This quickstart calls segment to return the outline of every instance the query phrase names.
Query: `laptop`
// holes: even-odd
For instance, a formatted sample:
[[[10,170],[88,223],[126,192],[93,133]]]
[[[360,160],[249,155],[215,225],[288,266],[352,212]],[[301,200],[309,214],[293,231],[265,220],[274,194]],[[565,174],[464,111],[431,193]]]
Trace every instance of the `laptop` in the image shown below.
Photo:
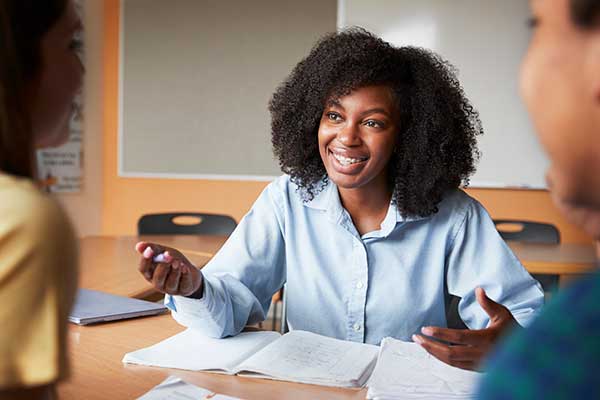
[[[168,308],[162,304],[114,295],[89,289],[79,289],[76,298],[74,306],[69,315],[69,321],[79,325],[85,325],[94,323],[112,321],[137,317],[162,314],[168,311]]]

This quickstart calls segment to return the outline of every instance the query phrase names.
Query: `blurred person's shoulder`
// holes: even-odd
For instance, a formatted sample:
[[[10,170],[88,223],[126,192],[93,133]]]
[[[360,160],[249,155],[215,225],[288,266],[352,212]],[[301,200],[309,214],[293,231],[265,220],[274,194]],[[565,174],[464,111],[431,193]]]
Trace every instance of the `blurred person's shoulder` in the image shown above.
[[[29,251],[33,254],[49,256],[62,253],[75,257],[75,236],[68,218],[63,210],[55,200],[38,189],[31,180],[0,173],[0,252],[12,251],[16,254]]]
[[[488,363],[488,373],[481,386],[479,399],[511,398],[524,398],[522,394],[531,389],[541,397],[550,396],[559,392],[564,395],[555,398],[578,398],[582,395],[593,399],[595,394],[600,395],[600,388],[597,384],[598,360],[600,356],[600,280],[600,272],[576,281],[557,294],[528,328],[517,331],[506,340],[497,350]]]

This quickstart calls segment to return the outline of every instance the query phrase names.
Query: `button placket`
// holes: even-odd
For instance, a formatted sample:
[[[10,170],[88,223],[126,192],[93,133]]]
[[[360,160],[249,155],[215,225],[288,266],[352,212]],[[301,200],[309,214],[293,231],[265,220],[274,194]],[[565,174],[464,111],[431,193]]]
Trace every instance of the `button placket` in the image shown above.
[[[348,336],[349,340],[360,342],[364,342],[364,326],[363,326],[366,303],[366,292],[367,260],[366,248],[360,239],[355,238],[353,246],[352,281],[351,297],[352,299],[348,317],[349,327]]]

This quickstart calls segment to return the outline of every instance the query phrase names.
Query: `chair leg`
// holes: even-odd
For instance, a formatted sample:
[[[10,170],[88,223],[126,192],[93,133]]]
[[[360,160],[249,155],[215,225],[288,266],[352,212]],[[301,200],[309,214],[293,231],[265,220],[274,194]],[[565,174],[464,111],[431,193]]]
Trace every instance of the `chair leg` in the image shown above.
[[[287,291],[285,291],[282,287],[282,295],[281,297],[282,301],[280,327],[280,334],[284,334],[288,332],[287,317],[287,300],[286,302]]]
[[[275,331],[276,329],[276,323],[278,311],[278,305],[279,301],[275,301],[273,304],[272,324],[272,330]]]

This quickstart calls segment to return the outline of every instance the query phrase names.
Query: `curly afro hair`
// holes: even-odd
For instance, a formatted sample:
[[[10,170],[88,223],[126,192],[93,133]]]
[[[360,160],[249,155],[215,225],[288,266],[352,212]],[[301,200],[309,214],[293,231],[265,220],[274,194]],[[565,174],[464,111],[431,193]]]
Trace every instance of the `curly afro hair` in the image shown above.
[[[309,201],[326,186],[328,179],[318,148],[318,128],[326,101],[346,95],[358,88],[374,85],[384,85],[390,87],[398,104],[400,125],[398,142],[388,165],[392,199],[403,216],[427,216],[438,212],[437,206],[447,191],[468,184],[468,178],[474,171],[479,154],[475,137],[483,132],[479,116],[467,99],[451,65],[429,50],[412,47],[395,47],[361,28],[352,28],[342,32],[330,34],[322,38],[276,90],[269,104],[272,120],[272,143],[281,168],[299,188],[303,201]]]

